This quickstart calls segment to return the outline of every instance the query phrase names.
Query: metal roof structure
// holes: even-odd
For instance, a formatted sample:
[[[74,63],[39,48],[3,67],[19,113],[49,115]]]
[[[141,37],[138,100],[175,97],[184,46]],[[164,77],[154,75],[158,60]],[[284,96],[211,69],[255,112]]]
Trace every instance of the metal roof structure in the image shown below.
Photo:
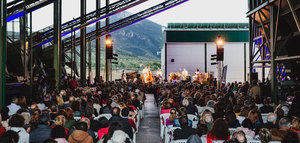
[[[166,34],[166,42],[214,42],[217,36],[221,36],[224,37],[226,42],[248,42],[249,40],[249,24],[247,23],[169,23],[167,28],[165,28]]]

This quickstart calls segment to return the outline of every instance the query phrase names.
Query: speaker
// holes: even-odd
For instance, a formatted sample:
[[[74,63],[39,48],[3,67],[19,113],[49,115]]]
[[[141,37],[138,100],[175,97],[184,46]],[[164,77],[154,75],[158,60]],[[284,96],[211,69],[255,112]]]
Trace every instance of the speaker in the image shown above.
[[[174,62],[176,60],[172,59],[171,58],[171,62]]]

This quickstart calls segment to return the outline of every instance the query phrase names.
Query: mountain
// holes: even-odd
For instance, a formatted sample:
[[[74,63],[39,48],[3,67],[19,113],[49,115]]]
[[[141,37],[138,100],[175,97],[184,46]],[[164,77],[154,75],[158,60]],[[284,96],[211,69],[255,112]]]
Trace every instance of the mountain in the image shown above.
[[[124,28],[118,30],[111,33],[114,41],[114,48],[115,52],[121,56],[130,57],[149,58],[159,60],[161,56],[156,54],[161,50],[162,42],[161,44],[162,36],[162,26],[149,20],[146,19],[128,26]],[[131,15],[131,13],[125,11],[111,17],[110,20],[111,23]],[[88,28],[87,29],[87,33],[88,32],[95,29],[95,27],[90,27]],[[101,26],[104,26],[104,22],[102,22]]]

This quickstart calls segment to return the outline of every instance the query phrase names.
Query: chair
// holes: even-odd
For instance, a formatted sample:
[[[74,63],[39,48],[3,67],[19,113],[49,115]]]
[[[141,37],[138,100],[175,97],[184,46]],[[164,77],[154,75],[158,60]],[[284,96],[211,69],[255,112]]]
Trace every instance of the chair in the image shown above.
[[[136,143],[136,137],[137,131],[136,133],[132,127],[133,135],[133,143]]]
[[[186,143],[187,141],[187,139],[182,139],[178,140],[174,140],[170,143]]]
[[[207,135],[202,135],[201,138],[202,143],[207,143]]]
[[[214,140],[216,141],[212,141],[212,143],[224,143],[226,141],[224,140]]]
[[[231,135],[235,132],[236,128],[229,128],[230,135]]]
[[[166,119],[168,119],[170,115],[170,113],[163,113],[165,114],[161,114],[160,117],[160,135],[163,140],[164,135],[164,131]]]
[[[93,119],[96,120],[97,120],[101,118],[102,117],[104,117],[108,119],[108,120],[113,116],[110,114],[101,114],[99,115]]]
[[[263,123],[267,123],[268,114],[270,113],[263,113],[261,114],[263,122]]]
[[[252,136],[246,135],[247,140],[253,140],[254,138]]]
[[[165,136],[165,143],[169,143],[171,139],[171,135],[173,135],[174,130],[178,128],[181,128],[179,127],[165,127],[164,138]]]
[[[187,114],[188,118],[188,119],[192,121],[192,128],[197,128],[198,122],[199,122],[199,118],[195,115],[191,114]]]
[[[247,140],[247,143],[261,143],[261,141],[259,140]]]

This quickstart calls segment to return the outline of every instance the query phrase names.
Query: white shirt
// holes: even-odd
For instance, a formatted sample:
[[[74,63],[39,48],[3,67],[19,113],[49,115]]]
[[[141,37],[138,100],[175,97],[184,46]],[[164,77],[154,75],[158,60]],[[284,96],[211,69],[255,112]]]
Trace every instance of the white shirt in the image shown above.
[[[18,105],[14,103],[12,103],[6,107],[10,108],[9,109],[9,111],[8,115],[11,116],[17,112],[21,107]]]
[[[245,118],[246,117],[241,116],[237,116],[237,120],[238,120],[241,125],[242,123]]]
[[[29,143],[29,135],[24,128],[20,127],[12,127],[9,129],[17,132],[19,136],[19,140],[18,143]]]
[[[47,109],[47,108],[44,103],[38,103],[37,105],[38,107],[41,111]]]

